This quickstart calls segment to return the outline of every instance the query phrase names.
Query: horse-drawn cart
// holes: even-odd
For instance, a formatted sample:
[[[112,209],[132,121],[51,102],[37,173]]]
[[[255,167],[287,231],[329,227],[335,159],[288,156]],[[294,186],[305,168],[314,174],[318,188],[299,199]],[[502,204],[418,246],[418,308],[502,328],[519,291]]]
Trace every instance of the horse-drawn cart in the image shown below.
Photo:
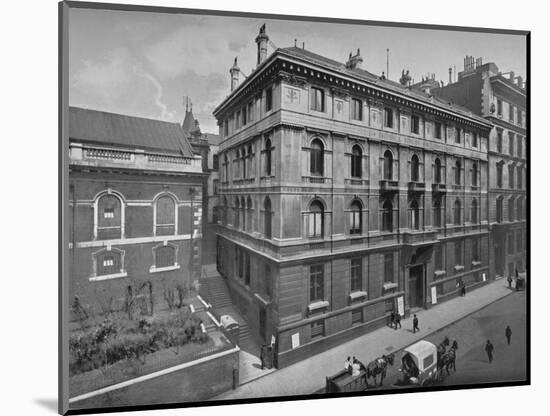
[[[421,340],[405,349],[402,358],[402,366],[400,369],[403,375],[400,385],[415,385],[424,386],[433,384],[441,379],[438,367],[438,354],[437,347],[433,344],[425,340]]]
[[[325,392],[329,393],[344,392],[351,392],[364,391],[367,386],[366,376],[366,372],[363,368],[362,370],[360,370],[358,375],[353,375],[347,370],[343,370],[330,377],[326,377],[326,387]]]

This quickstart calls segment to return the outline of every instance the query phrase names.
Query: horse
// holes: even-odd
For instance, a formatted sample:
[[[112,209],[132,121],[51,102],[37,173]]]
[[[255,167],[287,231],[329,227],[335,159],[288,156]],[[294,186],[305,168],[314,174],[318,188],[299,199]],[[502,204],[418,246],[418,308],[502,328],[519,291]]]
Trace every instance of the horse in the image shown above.
[[[439,368],[439,363],[442,359],[444,356],[446,352],[446,348],[449,346],[450,342],[449,338],[446,335],[445,337],[441,343],[437,346],[437,354],[438,366]]]
[[[383,386],[383,381],[386,376],[386,372],[388,365],[393,366],[394,360],[394,354],[392,353],[388,355],[383,355],[369,363],[366,367],[366,375],[367,387],[368,385],[368,379],[373,377],[375,386],[376,386],[377,375],[380,375],[380,382],[379,386]]]
[[[451,367],[455,373],[456,371],[456,352],[457,346],[456,348],[454,344],[446,354],[447,358],[446,359],[445,369],[446,369],[448,375],[450,374],[449,370]]]

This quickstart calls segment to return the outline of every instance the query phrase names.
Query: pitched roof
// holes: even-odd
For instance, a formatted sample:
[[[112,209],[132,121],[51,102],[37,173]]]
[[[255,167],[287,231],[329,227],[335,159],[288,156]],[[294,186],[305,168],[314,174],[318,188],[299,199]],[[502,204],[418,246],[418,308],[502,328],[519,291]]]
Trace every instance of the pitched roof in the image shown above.
[[[476,115],[466,108],[449,102],[442,99],[415,89],[411,89],[397,82],[387,79],[383,79],[376,75],[363,69],[357,68],[347,68],[345,64],[317,54],[305,49],[296,47],[280,48],[289,55],[308,60],[311,62],[359,79],[365,81],[372,83],[381,87],[410,97],[419,100],[442,107],[460,114],[465,115],[480,121],[486,122],[486,120]]]
[[[146,148],[160,150],[174,151],[191,158],[193,153],[189,142],[185,139],[181,126],[177,123],[168,122],[94,110],[75,107],[69,107],[69,139]]]

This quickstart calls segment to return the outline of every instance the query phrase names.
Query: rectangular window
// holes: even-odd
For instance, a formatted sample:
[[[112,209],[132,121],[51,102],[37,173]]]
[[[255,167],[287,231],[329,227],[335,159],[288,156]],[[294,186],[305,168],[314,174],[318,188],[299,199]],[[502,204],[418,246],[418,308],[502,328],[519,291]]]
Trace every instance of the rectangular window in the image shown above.
[[[247,108],[245,107],[243,107],[242,112],[242,124],[244,127],[247,123]]]
[[[456,127],[455,130],[455,143],[461,143],[461,129],[458,127]]]
[[[238,129],[240,128],[241,116],[241,112],[239,111],[236,112],[235,124],[235,128]]]
[[[509,107],[509,121],[513,123],[514,121],[514,112],[515,108],[514,106],[510,104]]]
[[[105,208],[103,213],[104,215],[102,217],[111,219],[115,217],[115,212],[114,208]]]
[[[502,111],[503,106],[502,105],[502,101],[498,99],[497,102],[497,114],[498,116],[502,116],[503,112]]]
[[[219,157],[216,153],[214,156],[213,154],[213,168],[214,170],[218,170],[219,168]]]
[[[224,135],[226,138],[229,134],[229,124],[228,120],[225,120],[224,123]]]
[[[362,258],[356,258],[351,260],[351,292],[362,290]]]
[[[455,265],[462,265],[463,262],[462,257],[462,242],[457,241],[457,242],[454,243],[454,249]]]
[[[443,252],[442,248],[439,244],[435,249],[434,252],[434,260],[435,270],[444,270],[443,261]]]
[[[434,133],[434,138],[437,139],[441,139],[442,137],[441,133],[442,129],[442,127],[441,123],[437,122],[435,122]]]
[[[357,210],[352,210],[350,213],[350,234],[360,234],[361,232],[361,211]]]
[[[311,90],[311,109],[315,111],[323,112],[325,111],[325,107],[324,90],[319,88],[312,87]]]
[[[503,141],[503,134],[502,130],[497,130],[497,151],[498,153],[502,153],[502,149],[503,149],[502,145]]]
[[[474,261],[478,262],[479,260],[479,243],[478,239],[473,239],[472,242],[472,261]]]
[[[253,101],[248,104],[247,112],[248,114],[248,122],[252,122],[254,117],[253,116]]]
[[[517,124],[521,126],[523,123],[523,113],[518,107],[517,114]]]
[[[121,257],[118,253],[110,252],[105,252],[105,254],[99,255],[97,259],[97,275],[102,276],[120,273],[121,271]]]
[[[523,139],[520,137],[518,137],[517,140],[517,157],[522,157],[522,143]]]
[[[478,146],[478,138],[477,133],[473,132],[475,133],[472,133],[472,147],[477,148]]]
[[[509,170],[508,174],[509,188],[512,189],[514,188],[514,166],[509,164],[508,169]]]
[[[384,126],[388,128],[393,128],[393,110],[390,108],[384,108]]]
[[[394,275],[393,264],[394,260],[393,257],[393,253],[386,253],[388,254],[384,254],[384,282],[390,282],[390,283],[394,281]]]
[[[357,324],[359,324],[363,322],[363,307],[355,309],[352,312],[352,325]]]
[[[362,105],[362,101],[358,99],[353,99],[352,102],[352,107],[353,105],[352,112],[352,119],[355,120],[362,121],[363,117],[362,116],[362,110],[363,106]]]
[[[513,156],[514,150],[514,134],[513,132],[509,132],[508,137],[509,135],[509,155],[512,156]]]
[[[271,87],[265,90],[265,111],[267,112],[272,110],[272,104],[273,106],[272,97],[272,89]]]
[[[314,265],[310,266],[310,302],[320,301],[324,300],[324,264]]]
[[[414,115],[412,116],[411,117],[411,132],[414,134],[419,134],[419,117]]]

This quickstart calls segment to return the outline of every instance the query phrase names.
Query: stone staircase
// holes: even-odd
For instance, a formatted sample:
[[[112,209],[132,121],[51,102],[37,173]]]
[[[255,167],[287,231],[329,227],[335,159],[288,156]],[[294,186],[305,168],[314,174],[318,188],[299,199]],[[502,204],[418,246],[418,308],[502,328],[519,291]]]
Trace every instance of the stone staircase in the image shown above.
[[[240,328],[239,337],[239,346],[241,349],[255,353],[258,348],[256,343],[253,339],[247,322],[241,315],[236,305],[233,304],[228,287],[224,279],[217,271],[214,265],[203,265],[201,283],[199,291],[201,296],[206,302],[210,303],[218,316],[228,314],[232,316],[239,324]]]

